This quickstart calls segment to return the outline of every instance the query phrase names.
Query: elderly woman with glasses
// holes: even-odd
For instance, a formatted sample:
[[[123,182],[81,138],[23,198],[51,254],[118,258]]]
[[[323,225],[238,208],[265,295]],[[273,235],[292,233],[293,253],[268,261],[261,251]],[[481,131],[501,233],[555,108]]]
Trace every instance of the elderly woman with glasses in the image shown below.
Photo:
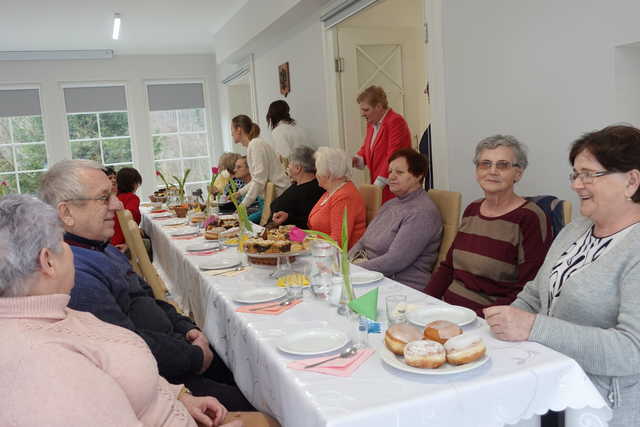
[[[576,360],[609,403],[614,414],[609,427],[640,426],[640,299],[640,130],[629,126],[612,126],[585,135],[572,144],[569,157],[573,170],[570,176],[571,186],[580,199],[581,217],[565,227],[556,238],[534,281],[529,282],[511,306],[492,307],[485,310],[486,319],[495,335],[502,340],[539,342]]]
[[[297,146],[292,151],[288,159],[287,171],[290,178],[293,183],[282,195],[274,200],[271,205],[272,216],[272,220],[275,224],[282,225],[292,224],[300,228],[304,229],[308,228],[308,218],[311,210],[325,190],[321,188],[316,177],[316,169],[314,156],[315,150],[307,146]]]
[[[0,415],[12,426],[173,426],[220,425],[228,412],[215,398],[194,396],[181,392],[182,386],[170,384],[158,374],[158,367],[145,342],[137,335],[123,328],[102,322],[91,314],[68,309],[69,294],[74,285],[75,273],[72,250],[63,240],[63,228],[55,210],[32,196],[7,196],[0,200],[0,341],[0,387],[3,397],[0,401]],[[237,420],[224,425],[239,427],[243,421]]]
[[[476,179],[485,194],[484,198],[473,202],[465,209],[460,227],[446,257],[428,283],[425,292],[452,304],[468,307],[482,316],[482,308],[511,303],[526,283],[534,278],[543,261],[553,237],[549,220],[540,207],[515,193],[514,186],[522,177],[528,163],[524,146],[512,136],[495,135],[480,141],[475,150]]]

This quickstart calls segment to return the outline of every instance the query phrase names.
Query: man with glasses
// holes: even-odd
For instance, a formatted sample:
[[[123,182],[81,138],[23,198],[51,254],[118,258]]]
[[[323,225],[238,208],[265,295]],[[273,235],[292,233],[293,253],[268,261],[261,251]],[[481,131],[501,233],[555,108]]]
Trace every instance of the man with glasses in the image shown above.
[[[111,183],[99,164],[85,160],[66,160],[55,164],[43,177],[40,191],[42,199],[56,209],[65,229],[65,241],[72,247],[76,272],[69,307],[77,310],[90,312],[103,321],[126,328],[138,334],[146,341],[158,364],[159,373],[171,383],[184,384],[196,395],[208,395],[216,397],[227,409],[234,411],[253,410],[252,406],[235,386],[232,375],[221,359],[216,357],[205,336],[190,319],[177,313],[172,305],[154,298],[151,289],[144,280],[133,271],[127,258],[109,243],[114,231],[114,216],[118,206],[118,200],[111,190]]]

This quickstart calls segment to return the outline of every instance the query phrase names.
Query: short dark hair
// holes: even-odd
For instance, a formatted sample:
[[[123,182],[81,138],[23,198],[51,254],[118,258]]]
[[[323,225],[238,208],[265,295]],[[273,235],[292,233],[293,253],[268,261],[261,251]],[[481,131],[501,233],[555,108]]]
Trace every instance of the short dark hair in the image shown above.
[[[616,172],[627,172],[635,169],[640,171],[640,130],[630,125],[612,125],[599,130],[585,134],[571,145],[569,157],[570,164],[573,165],[577,156],[585,150],[592,154],[596,159],[606,170]],[[636,203],[640,203],[640,187],[631,198]]]
[[[134,192],[135,186],[136,184],[139,185],[142,183],[142,178],[139,172],[134,168],[126,167],[119,170],[117,174],[117,185],[118,193],[130,193]]]
[[[428,169],[428,161],[424,155],[411,148],[403,148],[395,151],[389,158],[388,163],[399,158],[405,158],[407,163],[409,172],[416,177],[421,177],[421,179],[424,179],[427,173]]]
[[[272,130],[276,127],[280,121],[284,121],[290,124],[295,125],[295,121],[290,115],[290,108],[287,102],[283,100],[276,100],[270,104],[266,117],[267,122]]]
[[[107,166],[103,168],[104,173],[108,176],[113,176],[117,175],[117,173],[115,169],[111,166]]]

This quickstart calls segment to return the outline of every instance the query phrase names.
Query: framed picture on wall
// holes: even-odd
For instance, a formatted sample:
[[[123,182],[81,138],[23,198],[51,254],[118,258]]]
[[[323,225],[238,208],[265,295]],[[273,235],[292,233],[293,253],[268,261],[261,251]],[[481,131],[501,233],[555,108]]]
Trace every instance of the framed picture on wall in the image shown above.
[[[289,63],[287,62],[278,66],[279,83],[280,89],[280,93],[285,97],[288,95],[291,89],[290,84]]]

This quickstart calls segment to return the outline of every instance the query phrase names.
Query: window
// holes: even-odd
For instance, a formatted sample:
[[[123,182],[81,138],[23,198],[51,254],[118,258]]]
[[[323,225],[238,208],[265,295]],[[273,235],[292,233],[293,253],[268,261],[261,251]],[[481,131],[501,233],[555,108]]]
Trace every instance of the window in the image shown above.
[[[133,159],[124,86],[111,86],[107,87],[90,87],[64,88],[69,136],[69,142],[73,159],[89,159],[104,165],[113,166],[119,168],[133,165]]]
[[[37,193],[41,176],[47,168],[47,152],[40,106],[39,89],[13,89],[11,90],[0,90],[0,181],[7,181],[12,192],[25,193]]]
[[[149,85],[148,90],[150,110],[150,117],[154,154],[155,168],[160,171],[168,178],[172,176],[182,177],[186,169],[191,169],[186,188],[189,193],[198,187],[204,189],[210,178],[210,167],[211,163],[209,145],[209,140],[202,84],[196,84],[173,84]],[[157,176],[156,181],[156,186],[163,186],[162,181]]]

